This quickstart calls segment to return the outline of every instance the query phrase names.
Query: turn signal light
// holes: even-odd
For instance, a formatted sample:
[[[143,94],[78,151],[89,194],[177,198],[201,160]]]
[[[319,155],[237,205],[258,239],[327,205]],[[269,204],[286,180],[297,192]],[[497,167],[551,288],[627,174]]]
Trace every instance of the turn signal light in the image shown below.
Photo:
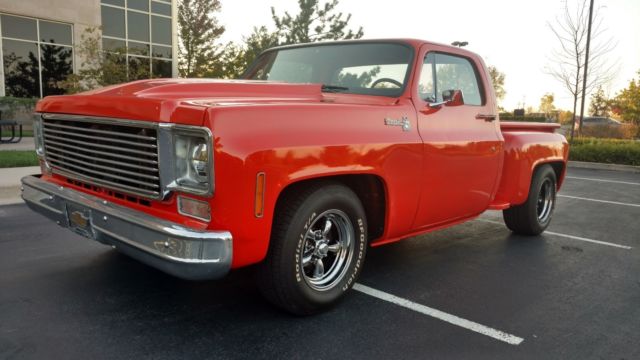
[[[182,196],[178,196],[178,212],[181,214],[196,218],[202,220],[207,221],[211,221],[211,213],[209,204],[206,202]]]
[[[264,172],[261,172],[257,174],[256,182],[255,203],[254,202],[255,217],[259,218],[263,217],[264,213],[264,197],[266,176]]]

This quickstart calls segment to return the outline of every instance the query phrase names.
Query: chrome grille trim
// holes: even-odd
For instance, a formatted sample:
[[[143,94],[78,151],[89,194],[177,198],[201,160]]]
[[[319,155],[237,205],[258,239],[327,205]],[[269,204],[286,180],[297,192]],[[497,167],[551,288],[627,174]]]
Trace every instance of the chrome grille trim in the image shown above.
[[[42,114],[45,156],[53,171],[68,178],[102,186],[117,191],[146,198],[161,199],[165,195],[160,175],[159,164],[158,123],[117,119],[96,118],[57,114]]]

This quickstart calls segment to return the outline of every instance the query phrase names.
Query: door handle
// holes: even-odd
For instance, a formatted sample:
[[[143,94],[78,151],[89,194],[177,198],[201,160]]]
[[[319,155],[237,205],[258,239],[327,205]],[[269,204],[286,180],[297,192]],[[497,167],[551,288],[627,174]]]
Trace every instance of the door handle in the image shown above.
[[[477,114],[476,117],[476,119],[480,120],[484,120],[488,122],[492,122],[492,121],[496,120],[497,116],[494,114]]]

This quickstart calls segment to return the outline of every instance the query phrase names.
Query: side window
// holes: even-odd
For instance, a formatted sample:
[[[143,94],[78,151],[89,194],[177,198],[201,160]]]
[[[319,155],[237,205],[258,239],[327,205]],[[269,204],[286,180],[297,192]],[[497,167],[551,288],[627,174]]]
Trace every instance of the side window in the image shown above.
[[[471,62],[467,58],[438,53],[430,53],[425,57],[419,83],[419,93],[421,98],[428,102],[439,102],[443,101],[443,94],[452,90],[461,90],[463,95],[465,105],[483,105],[483,97],[475,69]]]
[[[435,77],[434,78],[435,70],[435,56],[433,53],[429,53],[425,58],[422,68],[418,88],[419,95],[424,101],[429,102],[436,102],[437,96],[436,98]]]

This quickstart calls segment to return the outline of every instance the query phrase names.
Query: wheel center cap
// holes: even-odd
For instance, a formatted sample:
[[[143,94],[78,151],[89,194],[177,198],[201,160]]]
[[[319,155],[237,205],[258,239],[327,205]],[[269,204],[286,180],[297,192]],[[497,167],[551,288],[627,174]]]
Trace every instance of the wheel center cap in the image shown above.
[[[329,246],[325,243],[322,243],[318,245],[317,250],[317,255],[320,257],[324,257],[327,255]]]

